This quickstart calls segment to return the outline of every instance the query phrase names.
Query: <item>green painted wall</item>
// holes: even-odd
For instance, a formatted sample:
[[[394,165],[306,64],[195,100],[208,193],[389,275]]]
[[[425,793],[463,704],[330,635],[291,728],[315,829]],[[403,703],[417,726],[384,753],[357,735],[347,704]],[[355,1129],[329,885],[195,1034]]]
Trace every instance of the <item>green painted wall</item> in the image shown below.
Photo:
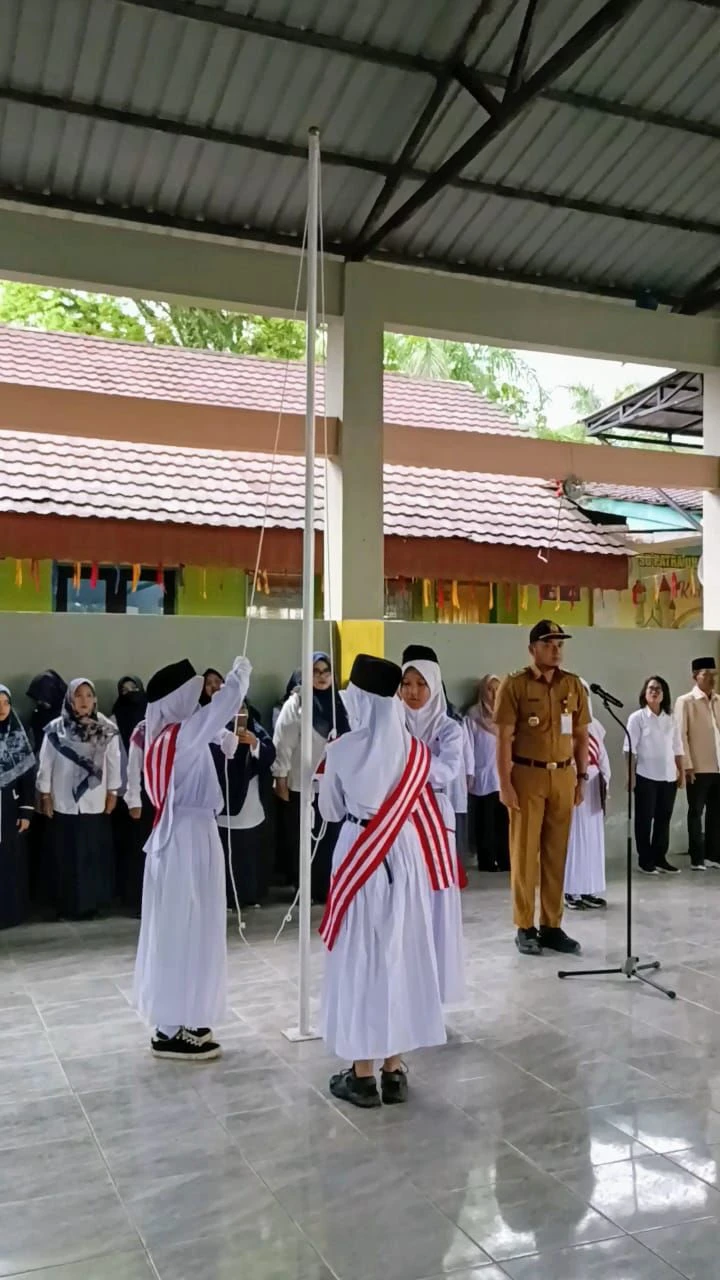
[[[21,562],[23,579],[22,586],[16,586],[16,560],[9,558],[0,559],[0,612],[25,612],[35,613],[52,611],[52,561],[41,561],[38,566],[39,584],[34,583],[32,572],[32,562],[26,559]]]
[[[246,612],[246,571],[242,569],[201,568],[187,565],[183,570],[182,585],[178,587],[176,601],[176,613],[182,616],[245,617]]]

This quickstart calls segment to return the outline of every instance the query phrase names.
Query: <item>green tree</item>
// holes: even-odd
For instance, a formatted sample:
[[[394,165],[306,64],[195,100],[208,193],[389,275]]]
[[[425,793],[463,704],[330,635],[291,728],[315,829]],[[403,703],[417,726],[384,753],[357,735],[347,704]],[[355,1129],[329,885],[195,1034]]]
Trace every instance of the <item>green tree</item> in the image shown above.
[[[64,331],[142,342],[294,360],[302,359],[305,348],[305,323],[272,317],[251,316],[222,309],[208,309],[158,301],[113,297],[80,291],[9,282],[0,285],[0,324]],[[531,367],[511,350],[408,335],[387,334],[385,340],[385,368],[420,377],[468,382],[483,396],[504,408],[512,419],[542,431],[545,424],[546,395]],[[319,339],[318,356],[324,358],[323,342]]]

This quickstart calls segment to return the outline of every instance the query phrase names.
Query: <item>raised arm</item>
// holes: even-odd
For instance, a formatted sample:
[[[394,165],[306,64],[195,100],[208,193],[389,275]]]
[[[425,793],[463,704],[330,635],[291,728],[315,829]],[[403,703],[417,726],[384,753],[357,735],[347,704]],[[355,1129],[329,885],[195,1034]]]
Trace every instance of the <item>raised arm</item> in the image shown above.
[[[178,737],[178,746],[184,749],[208,745],[219,736],[227,723],[238,713],[246,697],[252,668],[248,658],[237,658],[224,683],[208,704],[200,708],[182,724]]]

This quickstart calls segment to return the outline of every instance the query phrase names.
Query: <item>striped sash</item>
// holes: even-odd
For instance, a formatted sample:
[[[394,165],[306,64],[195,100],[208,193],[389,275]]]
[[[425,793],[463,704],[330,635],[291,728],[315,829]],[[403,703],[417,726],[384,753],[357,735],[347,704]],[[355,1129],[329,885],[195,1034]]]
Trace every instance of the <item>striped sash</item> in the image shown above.
[[[176,751],[177,740],[180,724],[173,724],[165,727],[147,748],[145,755],[145,785],[148,796],[155,810],[153,829],[158,825],[167,799]]]
[[[599,768],[600,756],[600,745],[595,737],[589,734],[588,739],[588,765]]]
[[[428,782],[431,754],[427,745],[415,738],[411,738],[409,753],[402,777],[377,812],[361,832],[332,877],[327,905],[319,931],[328,950],[332,949],[349,906],[357,893],[381,864],[405,823],[411,819],[418,834],[431,886],[435,890],[445,889],[456,883],[456,874],[447,833],[435,796]]]

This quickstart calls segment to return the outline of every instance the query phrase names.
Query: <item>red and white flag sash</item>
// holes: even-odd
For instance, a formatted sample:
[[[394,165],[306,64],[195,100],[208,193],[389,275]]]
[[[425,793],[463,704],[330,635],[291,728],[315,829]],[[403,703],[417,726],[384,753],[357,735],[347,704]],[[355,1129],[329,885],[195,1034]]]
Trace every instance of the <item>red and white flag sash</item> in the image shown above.
[[[157,826],[161,818],[168,795],[175,756],[180,724],[172,724],[165,727],[146,749],[144,763],[145,785],[148,796],[155,810],[153,829]]]
[[[600,768],[600,745],[596,738],[591,734],[588,735],[588,765]]]
[[[379,810],[362,830],[332,877],[327,905],[319,931],[328,949],[332,949],[347,911],[356,894],[380,865],[406,822],[411,819],[417,831],[431,885],[434,890],[445,889],[456,883],[456,873],[447,832],[434,794],[428,783],[431,755],[429,747],[418,739],[412,738],[403,775]]]

